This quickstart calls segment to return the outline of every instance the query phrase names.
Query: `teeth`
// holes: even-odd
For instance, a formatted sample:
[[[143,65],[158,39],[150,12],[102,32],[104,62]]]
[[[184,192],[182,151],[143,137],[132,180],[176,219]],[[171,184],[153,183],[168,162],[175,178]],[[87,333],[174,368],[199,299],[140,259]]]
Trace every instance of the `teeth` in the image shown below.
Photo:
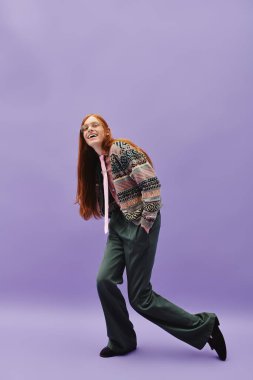
[[[98,135],[93,134],[89,136],[89,138],[96,137]]]

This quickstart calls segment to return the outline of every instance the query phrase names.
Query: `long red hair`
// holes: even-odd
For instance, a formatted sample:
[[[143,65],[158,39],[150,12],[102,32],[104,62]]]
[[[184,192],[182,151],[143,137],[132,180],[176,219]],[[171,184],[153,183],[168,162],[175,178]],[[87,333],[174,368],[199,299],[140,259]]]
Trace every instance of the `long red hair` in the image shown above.
[[[95,150],[87,144],[83,136],[83,134],[80,129],[79,136],[79,144],[77,168],[77,188],[75,204],[80,204],[79,213],[83,219],[88,220],[92,217],[99,219],[102,217],[98,209],[97,195],[96,190],[96,169],[99,161],[99,157]],[[113,138],[109,126],[103,117],[98,114],[87,114],[82,121],[81,127],[89,117],[93,116],[100,121],[106,133],[109,133],[105,137],[102,143],[102,150],[108,153],[113,142],[116,141],[122,141],[128,143],[146,156],[149,163],[153,166],[152,161],[146,152],[130,140],[123,138]]]

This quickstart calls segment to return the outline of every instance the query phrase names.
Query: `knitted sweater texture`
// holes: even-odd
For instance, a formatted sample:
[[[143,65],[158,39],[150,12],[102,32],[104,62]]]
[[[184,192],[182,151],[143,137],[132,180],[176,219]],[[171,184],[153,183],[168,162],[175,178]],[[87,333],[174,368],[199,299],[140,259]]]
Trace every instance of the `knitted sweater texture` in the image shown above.
[[[148,232],[155,221],[158,212],[162,206],[160,190],[161,186],[160,182],[154,170],[144,153],[140,152],[133,146],[127,142],[115,140],[111,146],[108,155],[111,168],[111,174],[114,187],[117,196],[118,204],[109,191],[109,218],[114,209],[120,206],[122,212],[127,220],[137,225],[141,224]],[[101,171],[100,162],[97,168],[97,197],[100,214],[104,216],[103,181]]]

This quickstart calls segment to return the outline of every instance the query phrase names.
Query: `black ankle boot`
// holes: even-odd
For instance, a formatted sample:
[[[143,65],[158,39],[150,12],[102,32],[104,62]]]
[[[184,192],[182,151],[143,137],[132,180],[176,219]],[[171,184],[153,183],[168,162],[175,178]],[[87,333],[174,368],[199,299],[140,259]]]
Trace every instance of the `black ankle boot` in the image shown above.
[[[125,352],[122,353],[118,353],[114,351],[107,346],[105,347],[101,350],[100,355],[102,357],[110,357],[124,355],[136,349],[137,348],[134,348]]]
[[[225,361],[226,359],[227,354],[225,341],[223,335],[218,326],[220,324],[218,319],[216,316],[214,327],[211,335],[209,339],[208,338],[208,343],[213,351],[213,348],[217,353],[219,357],[219,359]]]

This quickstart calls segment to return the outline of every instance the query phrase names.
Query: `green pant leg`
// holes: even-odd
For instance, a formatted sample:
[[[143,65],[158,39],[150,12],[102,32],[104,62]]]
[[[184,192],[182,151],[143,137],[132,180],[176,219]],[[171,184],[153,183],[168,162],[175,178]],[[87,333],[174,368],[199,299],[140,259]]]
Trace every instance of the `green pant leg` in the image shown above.
[[[205,312],[192,314],[174,304],[152,290],[152,286],[150,282],[151,275],[155,257],[156,249],[161,223],[161,213],[159,213],[148,235],[141,226],[137,226],[132,223],[128,223],[128,241],[125,241],[125,255],[128,284],[128,291],[129,301],[132,307],[141,315],[157,325],[177,338],[199,349],[203,348],[212,332],[216,315],[215,313]]]
[[[97,290],[103,310],[105,318],[107,330],[107,335],[109,339],[108,346],[116,352],[124,352],[137,346],[136,336],[133,325],[129,319],[129,315],[126,306],[125,300],[117,285],[123,283],[123,274],[125,267],[125,260],[123,246],[118,234],[116,233],[115,228],[120,226],[117,222],[118,213],[113,211],[109,225],[109,233],[105,249],[103,258],[101,262],[97,276]]]

